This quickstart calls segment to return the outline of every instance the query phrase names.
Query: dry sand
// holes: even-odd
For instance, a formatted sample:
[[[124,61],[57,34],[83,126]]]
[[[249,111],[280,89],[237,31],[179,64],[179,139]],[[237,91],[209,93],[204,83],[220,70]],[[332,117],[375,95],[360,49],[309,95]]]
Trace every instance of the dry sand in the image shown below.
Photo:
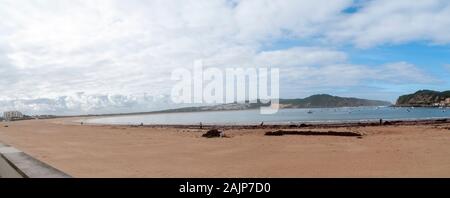
[[[274,130],[266,129],[232,129],[224,131],[229,138],[217,138],[209,139],[200,137],[206,130],[168,127],[159,127],[99,126],[69,124],[75,118],[67,119],[35,120],[0,123],[0,142],[9,144],[75,177],[450,177],[450,123],[412,126],[383,126],[328,128],[318,130],[352,131],[364,134],[362,139],[354,137],[315,136],[264,136],[265,132]]]

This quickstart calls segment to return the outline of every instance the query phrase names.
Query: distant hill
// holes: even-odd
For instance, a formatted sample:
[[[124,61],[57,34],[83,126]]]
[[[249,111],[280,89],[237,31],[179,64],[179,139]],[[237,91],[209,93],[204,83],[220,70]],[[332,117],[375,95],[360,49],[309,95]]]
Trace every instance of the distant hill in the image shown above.
[[[376,100],[371,100],[355,98],[341,97],[324,94],[320,94],[318,95],[313,95],[306,98],[300,99],[280,99],[280,108],[323,108],[346,107],[373,106],[388,106],[393,105],[389,102]],[[174,109],[170,109],[158,111],[146,112],[123,113],[111,114],[103,114],[99,115],[95,114],[85,115],[88,116],[105,116],[128,115],[139,115],[148,114],[163,113],[186,112],[216,111],[239,110],[255,109],[264,106],[268,106],[268,104],[264,104],[259,102],[250,103],[232,103],[215,105],[209,106],[187,107]]]
[[[281,99],[280,102],[282,108],[323,108],[344,107],[348,107],[369,106],[386,106],[393,105],[389,102],[376,100],[371,100],[355,98],[343,97],[334,96],[326,94],[321,94],[317,95],[313,95],[309,97],[302,99]]]
[[[346,107],[373,106],[386,106],[393,105],[389,102],[376,100],[371,100],[355,98],[351,98],[334,96],[325,94],[320,94],[318,95],[313,95],[309,97],[302,99],[280,99],[279,103],[281,108],[323,108]],[[253,109],[258,108],[262,106],[268,106],[261,103],[230,103],[228,104],[223,104],[211,106],[191,107],[182,108],[159,111],[160,112],[185,112],[208,111],[235,110]]]
[[[421,90],[412,94],[404,95],[399,97],[396,103],[396,106],[414,106],[421,107],[438,106],[438,104],[442,106],[447,105],[445,106],[450,106],[450,91],[446,91],[442,92],[430,90]]]

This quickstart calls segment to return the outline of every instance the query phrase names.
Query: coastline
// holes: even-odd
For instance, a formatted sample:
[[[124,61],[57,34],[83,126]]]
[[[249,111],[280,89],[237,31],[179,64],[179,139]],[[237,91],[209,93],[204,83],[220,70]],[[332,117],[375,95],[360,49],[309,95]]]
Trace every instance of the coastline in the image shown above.
[[[309,121],[300,122],[302,121],[292,122],[278,123],[274,124],[272,123],[262,125],[257,124],[202,124],[202,128],[207,129],[219,128],[224,129],[281,129],[304,128],[329,128],[352,127],[384,126],[401,126],[422,125],[426,125],[441,124],[450,123],[450,117],[444,117],[440,118],[418,119],[384,119],[382,124],[380,124],[379,120],[367,121],[331,121],[327,122],[317,121]],[[98,123],[84,122],[84,125],[103,126],[137,127],[158,128],[166,127],[171,128],[190,128],[192,129],[199,128],[199,124],[146,124],[142,125],[136,124],[114,124]],[[81,120],[72,120],[71,124],[79,125]]]
[[[149,114],[135,115],[111,116],[92,116],[80,118],[79,122],[95,124],[128,125],[148,125],[171,126],[189,126],[202,124],[205,125],[228,126],[248,126],[259,125],[263,122],[266,125],[292,125],[309,124],[313,125],[334,124],[334,125],[352,123],[350,124],[361,123],[360,125],[365,125],[373,123],[379,123],[380,119],[390,122],[403,122],[426,121],[444,119],[450,119],[450,111],[426,107],[420,109],[414,110],[407,108],[377,107],[345,107],[341,108],[323,108],[313,109],[314,114],[309,115],[309,109],[284,109],[280,110],[280,116],[267,115],[261,116],[257,109],[218,111],[178,112]],[[240,119],[234,119],[234,117],[240,117]]]
[[[221,109],[219,110],[215,109],[207,110],[185,111],[175,111],[178,109],[172,109],[156,111],[142,112],[115,113],[107,114],[98,114],[76,115],[66,115],[56,116],[49,118],[45,119],[65,118],[69,118],[84,117],[88,118],[97,117],[112,117],[135,116],[144,115],[167,114],[176,114],[191,113],[214,112],[222,112],[245,111],[258,111],[260,108],[248,108],[246,109]],[[365,108],[363,107],[369,108],[373,107],[374,108],[388,107],[393,108],[424,108],[437,109],[441,107],[437,106],[425,106],[403,105],[405,106],[399,105],[392,105],[388,106],[353,106],[331,107],[306,107],[302,108],[290,107],[283,107],[279,109],[301,109],[305,110],[314,109],[335,109],[358,108]],[[450,107],[443,107],[447,109],[450,109]]]
[[[254,126],[206,126],[200,130],[197,125],[187,126],[168,125],[162,126],[155,125],[147,126],[111,125],[81,125],[72,122],[78,118],[32,120],[3,123],[0,127],[0,140],[21,150],[42,161],[75,177],[241,177],[450,177],[450,144],[450,120],[416,121],[408,121],[398,122],[387,125],[377,125],[373,123],[359,124],[348,123],[336,125],[325,125],[321,124],[299,127],[294,127],[287,125],[278,125],[258,127]],[[286,131],[342,132],[349,131],[361,134],[361,137],[317,136],[291,135],[281,136],[265,136],[266,132],[281,130]],[[205,138],[201,136],[211,128],[218,128],[225,133],[228,138]]]

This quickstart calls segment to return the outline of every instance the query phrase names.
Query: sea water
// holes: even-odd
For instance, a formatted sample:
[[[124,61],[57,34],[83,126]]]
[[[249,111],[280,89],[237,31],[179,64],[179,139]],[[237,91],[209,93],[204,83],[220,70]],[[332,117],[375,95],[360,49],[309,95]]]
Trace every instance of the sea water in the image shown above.
[[[268,124],[289,124],[310,123],[359,122],[378,121],[379,119],[388,120],[418,120],[435,119],[450,118],[450,108],[414,108],[382,107],[347,107],[345,108],[325,108],[303,109],[281,109],[275,114],[265,115],[259,113],[259,110],[219,111],[167,113],[160,113],[136,115],[103,117],[84,120],[85,123],[108,124],[156,124],[179,125],[193,125],[201,123],[203,124],[230,125],[236,124],[243,125],[251,125],[263,123]]]

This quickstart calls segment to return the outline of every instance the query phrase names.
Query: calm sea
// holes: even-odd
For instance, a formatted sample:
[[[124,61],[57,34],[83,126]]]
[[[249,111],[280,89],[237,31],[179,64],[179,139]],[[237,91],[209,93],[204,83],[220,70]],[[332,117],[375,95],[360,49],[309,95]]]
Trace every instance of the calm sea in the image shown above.
[[[344,122],[376,121],[380,119],[389,120],[435,119],[440,118],[450,118],[450,108],[445,109],[433,108],[406,108],[384,107],[353,107],[349,108],[329,108],[307,109],[281,109],[278,113],[270,115],[261,115],[258,110],[226,111],[204,112],[170,113],[150,114],[144,115],[122,116],[117,116],[97,118],[85,120],[86,123],[107,124],[178,124],[183,125],[204,123],[202,124],[221,124],[226,125],[239,124],[243,125],[250,124],[258,124],[262,122],[269,124],[311,123]]]

